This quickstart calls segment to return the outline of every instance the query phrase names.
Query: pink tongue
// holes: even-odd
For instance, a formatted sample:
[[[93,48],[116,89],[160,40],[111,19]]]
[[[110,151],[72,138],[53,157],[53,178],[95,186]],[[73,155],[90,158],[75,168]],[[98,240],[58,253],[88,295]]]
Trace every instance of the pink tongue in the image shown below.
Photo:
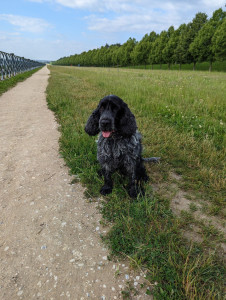
[[[110,136],[112,132],[106,132],[108,131],[104,132],[103,130],[102,134],[104,138],[108,138]]]

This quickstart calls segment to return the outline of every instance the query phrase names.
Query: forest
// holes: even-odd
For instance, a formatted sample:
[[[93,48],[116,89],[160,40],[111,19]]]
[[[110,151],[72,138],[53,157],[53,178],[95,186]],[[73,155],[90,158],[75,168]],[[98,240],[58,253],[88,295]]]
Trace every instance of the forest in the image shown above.
[[[161,64],[167,64],[169,70],[173,64],[178,64],[180,69],[182,64],[193,64],[194,71],[198,62],[209,62],[209,71],[211,71],[213,62],[226,60],[226,12],[221,8],[213,12],[212,18],[208,18],[207,14],[199,12],[195,16],[192,21],[187,24],[181,24],[177,30],[171,25],[168,30],[164,30],[159,34],[153,31],[146,35],[138,42],[135,38],[130,38],[123,44],[119,44],[106,45],[96,49],[85,51],[80,54],[75,54],[68,57],[64,57],[52,63],[57,65],[80,66],[113,67],[123,67],[141,65],[150,65],[152,69],[154,65],[159,64],[161,69]]]

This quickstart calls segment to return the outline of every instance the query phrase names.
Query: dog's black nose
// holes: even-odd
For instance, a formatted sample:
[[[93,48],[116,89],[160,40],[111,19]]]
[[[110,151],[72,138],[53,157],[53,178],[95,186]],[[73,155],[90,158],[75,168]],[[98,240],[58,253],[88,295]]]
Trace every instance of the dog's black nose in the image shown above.
[[[105,127],[110,125],[110,120],[106,119],[102,119],[100,123],[101,123],[101,126]]]

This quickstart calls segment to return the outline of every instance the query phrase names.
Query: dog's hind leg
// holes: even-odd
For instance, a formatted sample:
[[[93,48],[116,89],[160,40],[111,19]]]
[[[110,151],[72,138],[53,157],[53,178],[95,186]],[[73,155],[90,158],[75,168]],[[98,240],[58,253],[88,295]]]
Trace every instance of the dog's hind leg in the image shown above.
[[[127,189],[128,189],[128,193],[131,198],[136,198],[138,195],[139,191],[137,183],[136,172],[136,167],[133,166],[136,164],[132,164],[129,166],[130,165],[126,165],[126,172],[129,177],[129,181]]]
[[[145,167],[143,163],[143,160],[139,160],[141,161],[137,162],[136,169],[136,180],[139,182],[143,182],[141,181],[147,182],[149,180],[149,176],[147,174]]]
[[[136,198],[138,194],[138,191],[135,179],[135,176],[134,176],[130,178],[130,181],[128,185],[128,193],[131,198]]]

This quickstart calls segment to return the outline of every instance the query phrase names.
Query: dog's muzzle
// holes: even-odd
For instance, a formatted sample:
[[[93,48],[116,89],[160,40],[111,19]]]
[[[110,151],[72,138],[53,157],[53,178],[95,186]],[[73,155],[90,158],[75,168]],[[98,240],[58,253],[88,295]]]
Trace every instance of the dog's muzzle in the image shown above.
[[[110,137],[113,131],[114,131],[113,126],[113,120],[112,120],[108,118],[101,118],[99,123],[100,127],[100,129],[104,138],[106,138]]]

